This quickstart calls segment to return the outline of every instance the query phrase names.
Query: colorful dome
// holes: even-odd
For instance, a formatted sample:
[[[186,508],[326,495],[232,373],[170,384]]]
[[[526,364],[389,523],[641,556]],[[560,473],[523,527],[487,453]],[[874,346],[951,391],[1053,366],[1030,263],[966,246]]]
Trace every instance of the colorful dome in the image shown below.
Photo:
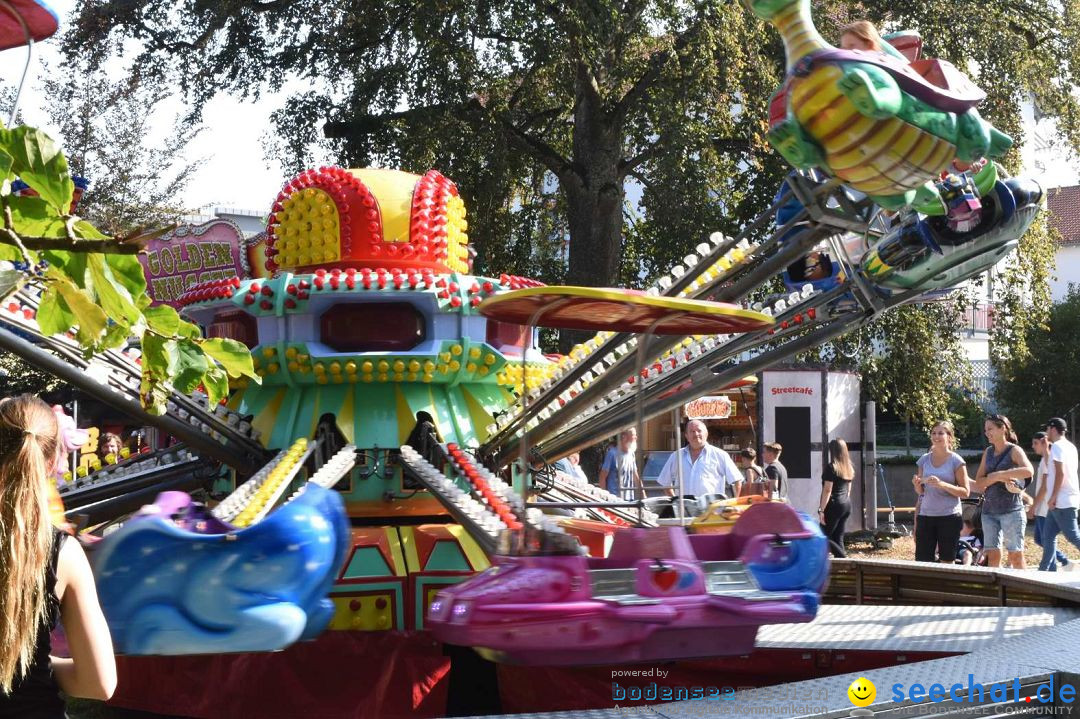
[[[271,273],[281,270],[305,272],[318,268],[391,268],[468,273],[466,209],[454,183],[433,169],[422,176],[399,171],[375,169],[347,170],[332,166],[303,172],[284,186],[272,209],[267,229],[266,266]]]

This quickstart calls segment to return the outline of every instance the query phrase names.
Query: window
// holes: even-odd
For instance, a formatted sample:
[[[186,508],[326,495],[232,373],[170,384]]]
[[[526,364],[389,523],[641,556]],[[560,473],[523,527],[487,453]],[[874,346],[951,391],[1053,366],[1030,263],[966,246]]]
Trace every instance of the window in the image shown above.
[[[405,351],[413,348],[425,339],[425,321],[423,315],[410,303],[384,303],[369,302],[336,305],[325,312],[320,319],[320,340],[337,352]]]

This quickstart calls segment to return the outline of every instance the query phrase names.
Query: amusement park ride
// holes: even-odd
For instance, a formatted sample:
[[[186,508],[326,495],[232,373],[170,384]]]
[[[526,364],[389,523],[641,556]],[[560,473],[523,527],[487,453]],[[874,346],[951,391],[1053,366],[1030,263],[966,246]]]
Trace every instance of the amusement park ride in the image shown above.
[[[31,285],[0,302],[0,345],[180,442],[167,449],[126,459],[65,485],[62,494],[69,516],[103,537],[93,552],[100,593],[118,652],[129,655],[223,654],[251,669],[297,640],[313,640],[325,667],[335,666],[333,634],[390,633],[405,642],[437,640],[476,647],[488,658],[526,664],[564,665],[746,654],[760,625],[813,620],[828,571],[825,542],[815,522],[779,502],[754,503],[721,532],[664,525],[642,507],[547,470],[546,463],[839,336],[893,307],[939,294],[994,265],[1013,249],[1039,209],[1042,193],[1034,182],[1006,177],[994,161],[1012,143],[974,110],[983,94],[947,62],[918,59],[918,39],[905,34],[883,53],[836,50],[813,29],[807,0],[750,0],[751,9],[781,30],[787,52],[789,75],[771,105],[770,141],[795,167],[771,205],[733,238],[715,233],[647,291],[548,286],[519,276],[480,277],[470,271],[466,209],[454,183],[434,170],[420,176],[397,171],[327,167],[305,171],[287,183],[270,209],[261,271],[193,286],[180,299],[184,315],[211,336],[227,336],[249,345],[261,382],[235,381],[227,404],[208,408],[205,396],[173,392],[166,415],[153,417],[138,406],[140,365],[120,350],[85,359],[72,336],[43,336],[33,318],[38,302]],[[597,331],[556,361],[535,344],[537,326]],[[238,479],[235,492],[209,509],[188,496],[229,470]],[[778,275],[786,294],[745,307],[751,292]],[[544,501],[579,504],[572,517],[544,512]],[[127,669],[145,678],[151,665],[132,660]]]

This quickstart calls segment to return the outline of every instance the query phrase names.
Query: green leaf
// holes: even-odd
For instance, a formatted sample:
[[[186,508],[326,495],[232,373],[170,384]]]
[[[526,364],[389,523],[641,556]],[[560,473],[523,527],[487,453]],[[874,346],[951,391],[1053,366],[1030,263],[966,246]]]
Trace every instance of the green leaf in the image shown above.
[[[116,322],[129,326],[137,322],[141,319],[142,314],[134,304],[130,293],[122,286],[117,283],[107,263],[104,255],[97,253],[87,254],[87,266],[93,282],[93,288],[101,307],[110,318]]]
[[[0,273],[0,300],[7,297],[18,289],[24,278],[23,273],[12,270],[2,270]]]
[[[14,162],[14,159],[11,154],[0,148],[0,181],[12,179],[13,175],[11,169]]]
[[[106,261],[115,279],[135,297],[140,298],[146,297],[145,304],[139,308],[142,309],[149,305],[150,299],[146,295],[146,284],[145,275],[142,265],[134,255],[110,254],[106,254]]]
[[[177,336],[189,339],[197,340],[202,338],[202,332],[198,326],[192,323],[181,320],[176,331]]]
[[[36,318],[42,333],[47,336],[65,333],[75,325],[75,318],[57,290],[50,286],[45,291],[40,301]]]
[[[67,277],[51,267],[46,276],[51,280],[51,284],[63,298],[67,306],[73,314],[78,325],[78,335],[81,344],[87,347],[93,346],[103,334],[107,320],[105,312],[93,302],[88,293],[80,289]]]
[[[218,366],[212,365],[208,367],[202,383],[207,393],[209,405],[212,408],[228,395],[228,379],[227,374]]]
[[[167,305],[159,305],[146,309],[143,313],[149,328],[154,332],[169,337],[176,335],[181,321],[179,316],[175,309]]]
[[[176,375],[177,352],[176,341],[148,333],[143,336],[142,344],[144,373],[148,370],[153,378],[157,381],[164,381]]]
[[[109,324],[106,330],[105,335],[101,343],[101,349],[111,349],[120,347],[124,345],[131,334],[129,326],[113,322]]]
[[[5,198],[11,210],[13,226],[18,235],[58,239],[67,237],[67,231],[64,220],[49,203],[40,197],[30,196],[12,196]]]
[[[188,341],[176,342],[177,353],[176,374],[172,381],[173,386],[178,390],[186,394],[195,390],[201,382],[209,366],[207,356],[196,343]]]
[[[103,233],[95,227],[88,221],[80,219],[73,223],[73,228],[77,237],[81,239],[89,239],[102,240],[109,239],[109,236]]]
[[[210,338],[201,343],[202,349],[210,356],[219,362],[228,374],[233,377],[244,376],[255,377],[251,353],[247,347],[238,341],[224,338]]]
[[[4,148],[12,155],[14,161],[11,169],[60,215],[64,215],[69,212],[74,190],[74,184],[69,174],[67,161],[54,141],[45,133],[37,129],[26,127],[19,127],[11,131]]]
[[[0,261],[4,261],[21,262],[23,259],[21,252],[16,246],[7,244],[0,243]]]

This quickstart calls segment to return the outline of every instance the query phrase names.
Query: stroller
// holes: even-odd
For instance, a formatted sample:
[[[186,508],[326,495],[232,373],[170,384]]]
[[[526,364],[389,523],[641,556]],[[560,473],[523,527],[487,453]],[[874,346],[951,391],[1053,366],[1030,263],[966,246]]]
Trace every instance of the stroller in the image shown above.
[[[962,534],[958,543],[956,564],[976,566],[987,566],[983,532],[981,521],[981,498],[977,499],[962,501],[962,517],[966,528],[969,524],[971,529]]]

